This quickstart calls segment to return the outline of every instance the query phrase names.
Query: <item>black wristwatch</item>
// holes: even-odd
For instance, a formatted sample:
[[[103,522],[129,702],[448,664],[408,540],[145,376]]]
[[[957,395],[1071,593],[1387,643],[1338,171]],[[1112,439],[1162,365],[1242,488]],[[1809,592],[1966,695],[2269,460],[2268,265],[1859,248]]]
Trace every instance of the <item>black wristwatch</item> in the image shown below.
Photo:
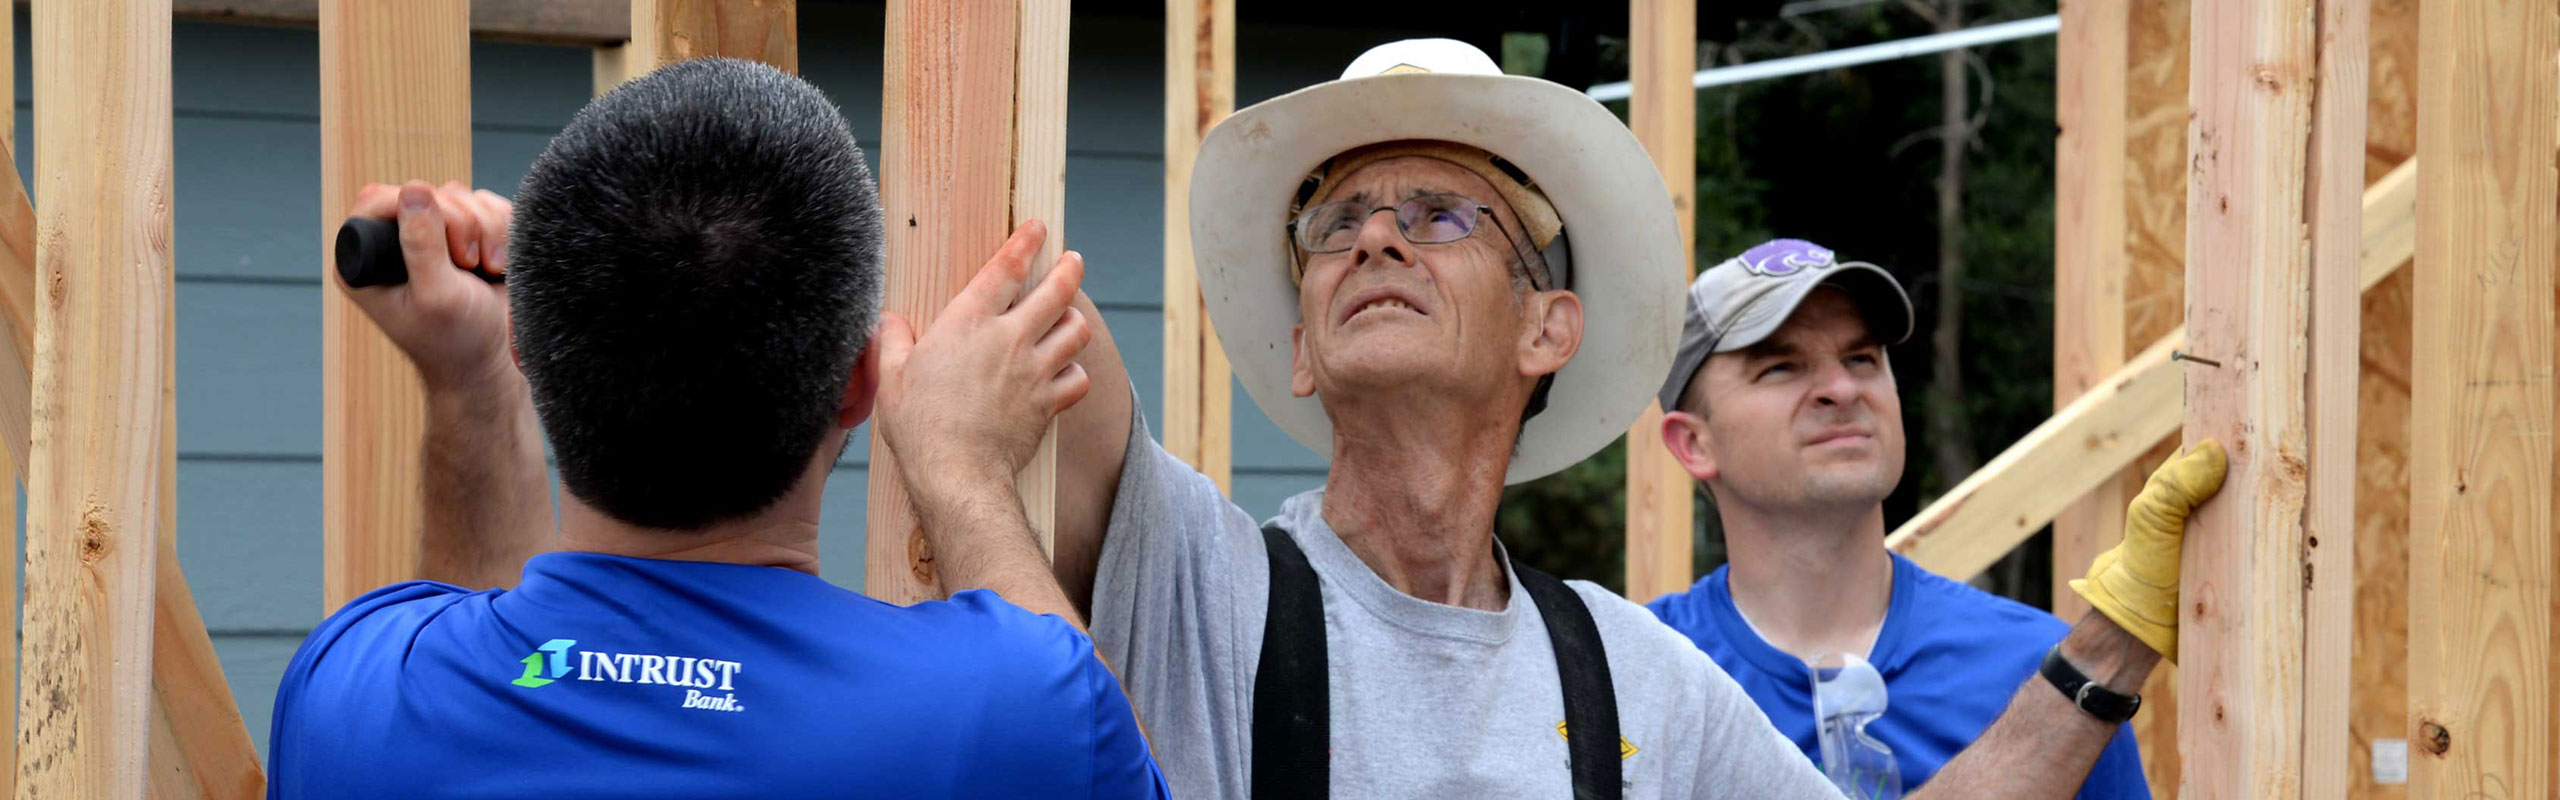
[[[2110,690],[2088,677],[2065,659],[2058,645],[2048,652],[2039,672],[2080,710],[2105,723],[2118,725],[2133,717],[2140,707],[2141,699],[2138,694],[2125,694]]]

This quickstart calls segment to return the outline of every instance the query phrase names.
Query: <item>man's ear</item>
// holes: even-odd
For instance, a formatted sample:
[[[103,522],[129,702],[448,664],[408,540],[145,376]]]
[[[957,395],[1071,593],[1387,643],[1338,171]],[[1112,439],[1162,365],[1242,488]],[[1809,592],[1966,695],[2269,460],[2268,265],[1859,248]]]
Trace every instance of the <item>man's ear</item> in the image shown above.
[[[1527,318],[1520,340],[1520,369],[1523,376],[1534,377],[1549,375],[1559,371],[1577,353],[1583,331],[1583,315],[1578,296],[1568,290],[1547,290],[1530,294],[1524,313]]]
[[[1292,335],[1291,391],[1295,397],[1309,397],[1315,393],[1315,382],[1310,358],[1306,349],[1304,324],[1293,325]]]
[[[877,332],[854,362],[836,413],[836,423],[839,428],[850,429],[860,425],[871,416],[879,384],[878,342]]]
[[[1712,436],[1704,419],[1686,411],[1672,410],[1664,412],[1661,427],[1661,439],[1664,446],[1691,477],[1702,482],[1710,481],[1719,476],[1720,472],[1715,455]]]

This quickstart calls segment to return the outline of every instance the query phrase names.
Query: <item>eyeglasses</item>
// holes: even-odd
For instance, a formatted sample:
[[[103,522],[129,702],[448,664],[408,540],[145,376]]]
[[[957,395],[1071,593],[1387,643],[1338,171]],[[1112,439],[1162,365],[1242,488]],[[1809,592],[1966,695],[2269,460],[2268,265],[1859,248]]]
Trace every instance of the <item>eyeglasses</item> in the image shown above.
[[[1368,206],[1355,201],[1328,203],[1303,209],[1288,226],[1292,245],[1306,255],[1340,253],[1353,248],[1367,219],[1379,211],[1395,210],[1398,230],[1407,241],[1419,245],[1445,244],[1469,237],[1481,220],[1492,220],[1497,228],[1503,227],[1491,208],[1462,195],[1438,193],[1418,195],[1392,206]],[[1531,268],[1529,251],[1512,242],[1505,228],[1505,242],[1511,246],[1535,284],[1542,270]]]

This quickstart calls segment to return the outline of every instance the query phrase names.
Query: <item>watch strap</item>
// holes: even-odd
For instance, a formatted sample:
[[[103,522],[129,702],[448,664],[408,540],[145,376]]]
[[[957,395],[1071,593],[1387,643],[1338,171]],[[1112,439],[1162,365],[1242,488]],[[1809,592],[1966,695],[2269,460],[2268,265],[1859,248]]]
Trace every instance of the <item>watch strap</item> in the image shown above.
[[[2123,723],[2133,717],[2141,706],[2141,697],[2137,694],[2118,693],[2091,679],[2064,658],[2058,645],[2049,651],[2040,668],[2039,673],[2084,713],[2109,724]]]

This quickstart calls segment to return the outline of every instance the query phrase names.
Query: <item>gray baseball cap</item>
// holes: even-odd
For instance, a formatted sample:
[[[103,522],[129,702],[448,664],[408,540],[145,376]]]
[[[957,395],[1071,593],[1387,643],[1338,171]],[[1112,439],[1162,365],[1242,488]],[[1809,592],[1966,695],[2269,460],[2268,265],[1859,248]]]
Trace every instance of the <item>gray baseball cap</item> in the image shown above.
[[[1915,323],[1909,299],[1891,273],[1871,263],[1837,261],[1833,251],[1802,240],[1778,239],[1760,244],[1701,273],[1689,287],[1683,326],[1671,372],[1658,393],[1662,409],[1672,410],[1701,365],[1713,354],[1748,348],[1777,331],[1812,290],[1827,285],[1844,291],[1855,302],[1876,337],[1885,345],[1898,345],[1909,338]]]

